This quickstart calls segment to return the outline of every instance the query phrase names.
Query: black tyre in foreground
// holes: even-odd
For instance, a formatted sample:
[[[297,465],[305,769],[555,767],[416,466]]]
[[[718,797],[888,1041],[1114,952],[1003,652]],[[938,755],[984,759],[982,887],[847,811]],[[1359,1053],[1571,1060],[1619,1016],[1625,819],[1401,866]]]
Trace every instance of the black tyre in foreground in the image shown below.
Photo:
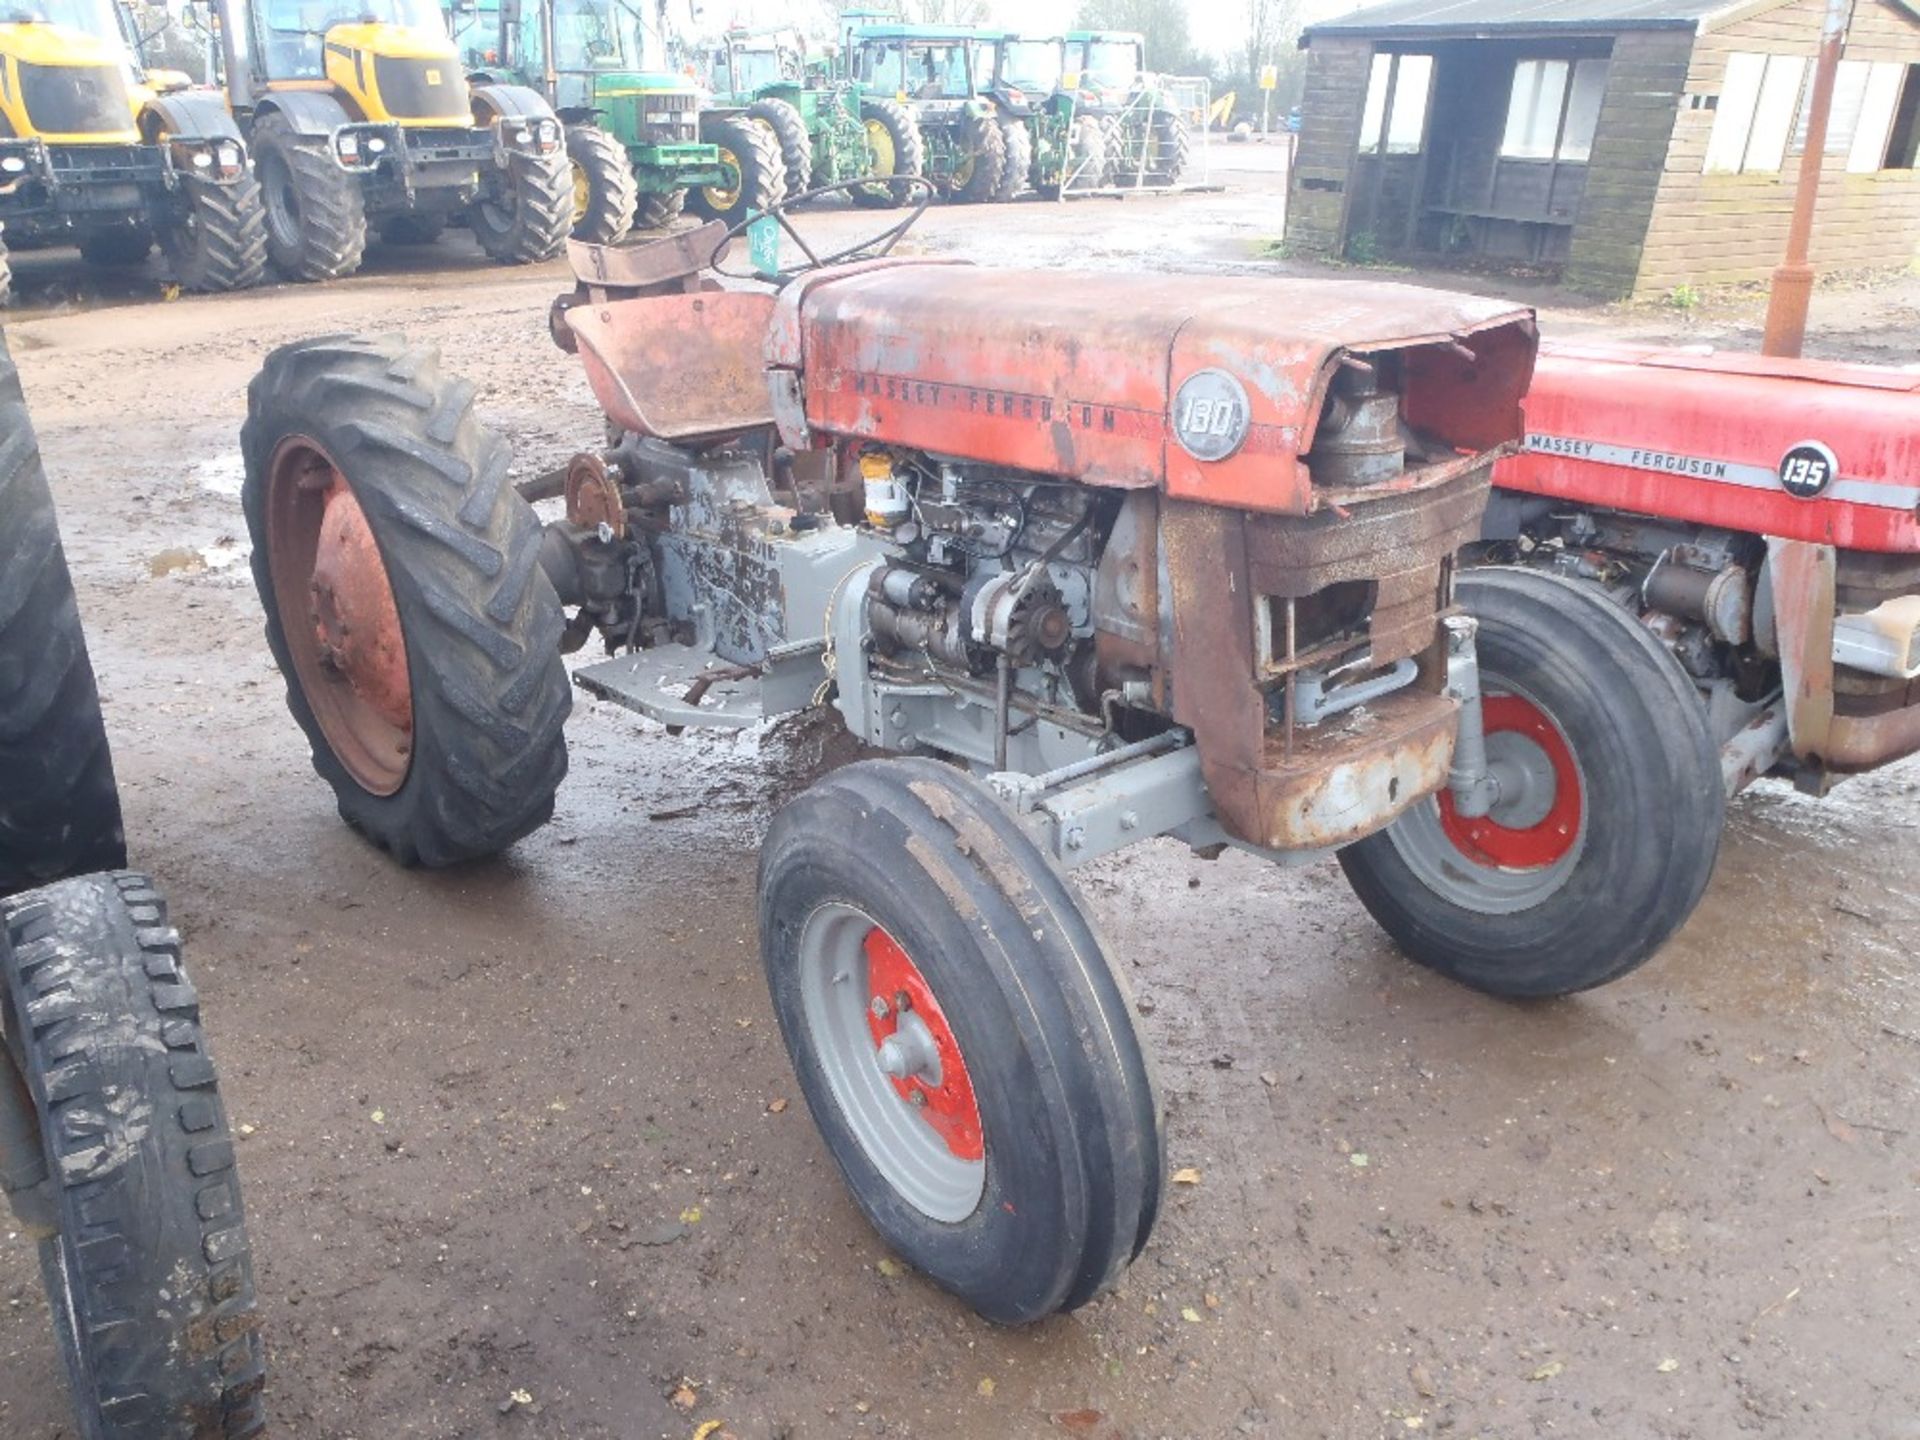
[[[252,384],[242,442],[246,473],[243,497],[269,645],[287,682],[289,707],[312,744],[314,767],[335,791],[343,818],[403,862],[439,866],[496,853],[546,822],[567,763],[563,726],[571,698],[560,654],[562,608],[537,560],[542,528],[508,481],[508,447],[473,417],[473,386],[442,375],[434,351],[408,347],[403,340],[337,337],[288,346],[272,354]]]
[[[877,181],[922,176],[925,172],[925,140],[916,120],[906,105],[892,99],[872,99],[861,102],[861,113],[867,141],[868,171]],[[878,183],[852,191],[855,203],[867,208],[896,208],[906,203],[913,187]]]
[[[17,373],[0,332],[0,895],[76,873],[126,864],[120,805],[94,677],[58,529],[57,519]]]
[[[759,881],[762,955],[784,1040],[811,1111],[859,1206],[887,1243],[923,1273],[998,1323],[1021,1324],[1087,1303],[1112,1284],[1145,1244],[1159,1209],[1163,1165],[1161,1111],[1128,997],[1065,880],[977,782],[928,759],[859,762],[828,776],[778,813],[762,850]]]
[[[255,169],[263,194],[269,259],[276,270],[290,279],[306,281],[330,280],[354,273],[361,265],[367,240],[365,202],[359,181],[335,162],[325,139],[298,135],[283,117],[273,113],[260,120],[251,135]]]
[[[1597,591],[1532,570],[1488,568],[1461,573],[1458,599],[1479,620],[1478,651],[1489,760],[1502,780],[1500,799],[1484,819],[1458,816],[1449,794],[1423,802],[1388,829],[1341,851],[1341,863],[1360,900],[1411,959],[1480,990],[1515,997],[1561,995],[1604,984],[1645,963],[1691,914],[1712,875],[1726,809],[1717,752],[1696,692],[1676,663],[1637,619]]]
[[[589,123],[567,125],[566,148],[572,183],[572,238],[586,243],[615,244],[633,230],[639,197],[637,182],[625,149],[613,136]]]
[[[468,212],[468,223],[482,250],[496,263],[520,265],[543,262],[561,254],[574,223],[572,166],[564,153],[545,156],[513,152],[505,169],[493,171],[485,178],[483,195]]]
[[[191,177],[181,179],[186,211],[177,221],[158,230],[158,240],[172,277],[186,290],[199,293],[216,293],[251,288],[264,280],[267,264],[267,222],[261,188],[251,173],[243,172],[235,181],[223,184]]]
[[[265,1434],[261,1403],[264,1361],[233,1145],[191,985],[163,902],[144,876],[122,873],[65,880],[0,904],[0,1028],[4,1028],[0,1105],[38,1146],[21,1145],[4,1171],[18,1221],[39,1239],[42,1268],[82,1440],[235,1440]]]

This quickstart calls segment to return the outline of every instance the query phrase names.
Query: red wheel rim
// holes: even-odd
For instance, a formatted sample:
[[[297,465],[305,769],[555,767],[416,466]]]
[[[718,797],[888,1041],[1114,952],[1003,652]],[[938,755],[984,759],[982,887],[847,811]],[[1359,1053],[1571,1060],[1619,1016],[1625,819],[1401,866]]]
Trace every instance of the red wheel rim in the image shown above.
[[[1517,733],[1543,751],[1551,766],[1555,790],[1549,810],[1537,823],[1524,827],[1507,827],[1492,815],[1468,819],[1457,814],[1451,792],[1443,788],[1439,796],[1441,824],[1446,836],[1463,855],[1479,864],[1513,871],[1549,868],[1570,853],[1578,842],[1582,813],[1580,772],[1563,734],[1546,713],[1531,701],[1514,694],[1487,694],[1482,701],[1485,733],[1489,736],[1503,732]]]
[[[303,435],[282,440],[268,464],[266,544],[276,606],[299,686],[333,754],[362,788],[379,797],[394,794],[406,780],[412,750],[414,718],[404,633],[385,566],[367,518],[337,464],[319,443]]]
[[[889,1080],[898,1095],[914,1107],[957,1159],[975,1161],[984,1159],[984,1141],[978,1106],[965,1061],[942,1010],[926,980],[904,950],[885,930],[875,925],[864,939],[869,993],[868,1024],[877,1052],[915,1016],[932,1040],[938,1055],[938,1083],[931,1084],[919,1073]]]

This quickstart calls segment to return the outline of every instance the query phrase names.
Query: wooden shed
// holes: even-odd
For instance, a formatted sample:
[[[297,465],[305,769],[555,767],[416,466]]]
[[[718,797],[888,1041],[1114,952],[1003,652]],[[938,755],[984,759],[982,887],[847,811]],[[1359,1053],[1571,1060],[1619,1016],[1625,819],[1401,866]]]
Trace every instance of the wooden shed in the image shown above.
[[[1784,252],[1825,0],[1391,0],[1306,29],[1309,64],[1285,231],[1292,251],[1357,259],[1477,257],[1554,269],[1569,287],[1606,296],[1663,294],[1678,286],[1764,280]],[[1920,0],[1855,0],[1827,141],[1813,259],[1825,271],[1908,267],[1920,259]]]

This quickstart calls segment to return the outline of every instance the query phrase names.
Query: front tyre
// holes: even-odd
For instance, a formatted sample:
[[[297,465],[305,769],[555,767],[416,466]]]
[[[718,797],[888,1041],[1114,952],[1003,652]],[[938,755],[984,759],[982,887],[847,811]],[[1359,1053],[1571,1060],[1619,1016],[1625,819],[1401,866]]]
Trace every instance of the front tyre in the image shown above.
[[[441,866],[498,852],[546,822],[567,763],[562,728],[571,700],[559,649],[563,621],[560,603],[538,562],[541,523],[508,482],[509,448],[473,417],[471,384],[441,375],[436,354],[399,340],[335,337],[276,350],[251,385],[242,445],[246,468],[243,497],[269,645],[288,686],[288,706],[311,742],[315,768],[336,794],[342,818],[404,863]]]
[[[1027,122],[1019,117],[1008,117],[999,122],[1003,137],[1004,157],[1001,179],[995,198],[1002,202],[1012,202],[1029,188],[1033,156],[1032,133]]]
[[[626,151],[612,135],[589,124],[566,126],[566,147],[572,186],[572,238],[586,243],[615,244],[633,230],[639,198],[637,182]]]
[[[1503,790],[1491,814],[1479,820],[1458,816],[1449,793],[1424,801],[1389,828],[1341,851],[1340,861],[1361,902],[1411,959],[1479,990],[1514,997],[1562,995],[1607,983],[1643,964],[1689,917],[1710,880],[1726,807],[1716,749],[1694,687],[1656,639],[1629,613],[1592,589],[1529,570],[1491,568],[1466,571],[1458,581],[1459,600],[1479,621],[1478,650],[1488,755]]]
[[[1001,184],[1007,158],[1005,135],[996,117],[990,114],[968,114],[962,121],[960,139],[961,157],[950,179],[950,190],[953,200],[965,203],[982,203],[994,199]]]
[[[484,183],[482,195],[468,213],[468,223],[482,250],[496,263],[517,265],[534,264],[559,256],[574,222],[574,193],[571,166],[564,154],[538,155],[516,151],[509,154],[506,168],[491,170]]]
[[[862,1211],[888,1244],[923,1273],[995,1322],[1018,1325],[1085,1304],[1108,1288],[1145,1244],[1159,1208],[1163,1163],[1160,1107],[1126,993],[1065,880],[980,785],[940,763],[912,758],[854,764],[821,781],[777,814],[762,851],[759,882],[762,955],[783,1037],[814,1119]]]
[[[253,132],[254,163],[263,198],[269,260],[277,271],[291,279],[306,281],[330,280],[352,274],[362,263],[367,237],[365,199],[358,179],[346,173],[334,159],[325,138],[300,136],[280,114],[270,114],[259,120]]]
[[[688,204],[700,216],[735,226],[756,213],[764,213],[786,198],[787,177],[778,142],[768,127],[741,114],[722,118],[706,117],[702,125],[703,140],[716,146],[727,178],[719,185],[700,187],[691,193]]]
[[[925,139],[912,112],[902,103],[884,98],[864,101],[860,107],[867,152],[867,174],[879,182],[925,174]],[[913,191],[911,186],[877,183],[852,191],[855,204],[867,208],[899,208]]]
[[[243,170],[237,178],[225,184],[193,177],[183,177],[184,212],[157,233],[171,276],[186,290],[197,293],[217,293],[252,288],[263,281],[268,263],[267,224],[260,185],[250,172]]]
[[[264,1358],[232,1139],[179,945],[162,900],[144,876],[122,873],[66,880],[0,905],[0,1082],[27,1103],[18,1112],[41,1142],[27,1169],[5,1176],[16,1219],[40,1240],[41,1266],[82,1440],[236,1440],[263,1435]]]

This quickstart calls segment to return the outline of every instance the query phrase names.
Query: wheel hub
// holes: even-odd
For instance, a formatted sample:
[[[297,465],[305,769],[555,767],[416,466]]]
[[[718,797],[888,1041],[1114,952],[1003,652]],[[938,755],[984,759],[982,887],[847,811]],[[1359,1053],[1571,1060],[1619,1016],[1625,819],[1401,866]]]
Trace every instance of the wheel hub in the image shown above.
[[[869,155],[869,174],[882,178],[892,176],[897,166],[896,150],[892,133],[884,123],[876,119],[869,119],[864,122]]]
[[[863,944],[868,966],[869,1024],[875,1048],[875,1062],[902,1098],[915,1107],[956,1158],[972,1161],[984,1158],[984,1144],[976,1099],[959,1047],[929,986],[906,952],[885,930],[877,926],[869,932]]]
[[[312,606],[310,613],[321,663],[339,676],[383,719],[401,731],[412,728],[411,689],[403,636],[397,608],[373,533],[353,493],[337,477],[327,494],[310,587]]]
[[[276,605],[296,682],[336,759],[363,789],[379,797],[394,794],[404,783],[410,767],[414,722],[410,671],[400,614],[374,532],[343,473],[317,441],[296,434],[281,441],[268,465],[266,548]]]
[[[1462,853],[1479,864],[1514,870],[1535,870],[1553,866],[1572,852],[1580,832],[1582,807],[1580,774],[1565,738],[1544,711],[1521,695],[1486,695],[1482,702],[1489,766],[1497,782],[1499,798],[1486,816],[1471,819],[1457,814],[1450,792],[1440,794],[1441,823],[1447,836]]]

